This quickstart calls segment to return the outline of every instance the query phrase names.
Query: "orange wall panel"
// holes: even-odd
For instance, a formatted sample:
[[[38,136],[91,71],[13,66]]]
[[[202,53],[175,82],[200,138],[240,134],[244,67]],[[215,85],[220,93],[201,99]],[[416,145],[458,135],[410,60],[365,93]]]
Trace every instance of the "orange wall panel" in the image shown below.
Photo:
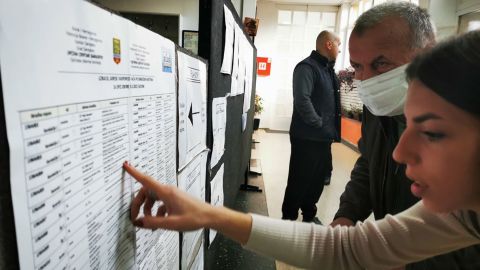
[[[353,120],[348,118],[342,117],[341,122],[341,131],[342,139],[352,144],[353,145],[357,146],[358,140],[360,139],[361,135],[361,122],[356,120]]]

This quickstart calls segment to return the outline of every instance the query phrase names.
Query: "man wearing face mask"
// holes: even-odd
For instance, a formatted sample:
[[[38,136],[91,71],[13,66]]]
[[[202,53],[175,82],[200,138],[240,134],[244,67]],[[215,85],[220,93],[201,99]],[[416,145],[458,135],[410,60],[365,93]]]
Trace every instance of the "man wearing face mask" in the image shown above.
[[[320,223],[316,215],[317,210],[316,205],[324,188],[324,180],[331,170],[331,154],[330,147],[332,142],[340,140],[339,87],[333,67],[339,51],[340,40],[333,32],[323,31],[318,35],[316,42],[316,49],[305,59],[296,65],[293,76],[293,89],[294,107],[290,129],[291,152],[288,181],[282,206],[282,219],[297,220],[299,210],[301,208],[304,222],[311,222]]]
[[[408,208],[419,200],[410,193],[411,181],[405,176],[405,167],[395,162],[391,156],[405,125],[403,110],[407,87],[404,71],[407,65],[415,55],[435,44],[434,31],[427,12],[413,4],[401,2],[382,4],[374,7],[362,14],[357,20],[349,40],[350,63],[355,70],[360,98],[365,105],[362,122],[362,137],[358,144],[361,155],[357,161],[351,173],[351,179],[347,184],[345,190],[340,199],[340,206],[331,225],[353,225],[358,221],[363,221],[373,212],[375,219],[381,219],[387,214],[396,214]],[[411,270],[444,269],[480,269],[480,247],[474,246],[469,248],[436,257],[420,262],[408,265],[404,268]]]

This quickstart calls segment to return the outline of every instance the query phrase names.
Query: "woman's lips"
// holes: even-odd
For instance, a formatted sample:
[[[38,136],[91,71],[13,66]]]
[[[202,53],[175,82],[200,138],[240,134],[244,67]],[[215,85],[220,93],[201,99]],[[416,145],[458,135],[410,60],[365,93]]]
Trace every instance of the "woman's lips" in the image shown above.
[[[421,198],[424,193],[426,189],[426,186],[418,182],[413,182],[411,186],[411,191],[414,196],[419,197]]]

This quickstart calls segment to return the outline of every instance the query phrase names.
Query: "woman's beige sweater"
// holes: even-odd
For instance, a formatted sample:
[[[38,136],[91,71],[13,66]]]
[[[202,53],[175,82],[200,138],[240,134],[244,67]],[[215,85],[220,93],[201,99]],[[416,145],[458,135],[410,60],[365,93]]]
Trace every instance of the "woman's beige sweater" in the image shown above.
[[[407,210],[394,216],[388,215],[382,220],[374,221],[358,222],[354,227],[340,226],[333,227],[281,220],[252,214],[253,219],[251,235],[245,247],[251,250],[274,258],[289,264],[305,268],[324,269],[389,269],[461,248],[480,243],[480,232],[478,214],[471,211],[461,211],[445,214],[436,214],[426,210],[421,201]]]

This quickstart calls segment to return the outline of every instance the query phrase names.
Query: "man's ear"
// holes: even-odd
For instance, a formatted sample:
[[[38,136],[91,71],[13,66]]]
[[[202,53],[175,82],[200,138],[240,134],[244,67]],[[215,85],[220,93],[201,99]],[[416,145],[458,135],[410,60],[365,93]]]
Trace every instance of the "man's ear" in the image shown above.
[[[325,47],[329,50],[331,50],[333,46],[333,42],[329,40],[325,43]]]

